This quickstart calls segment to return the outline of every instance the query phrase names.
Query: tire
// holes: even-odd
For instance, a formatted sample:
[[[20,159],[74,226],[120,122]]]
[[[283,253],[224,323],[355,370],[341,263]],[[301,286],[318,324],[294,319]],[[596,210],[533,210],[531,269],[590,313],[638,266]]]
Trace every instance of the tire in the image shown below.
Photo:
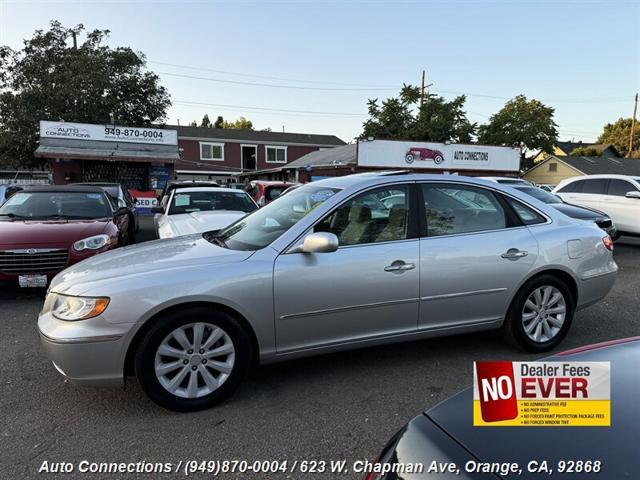
[[[438,165],[442,163],[443,163],[444,159],[442,156],[438,155],[437,154],[434,158],[434,163]]]
[[[564,281],[553,275],[543,274],[530,280],[522,286],[514,298],[508,311],[504,327],[505,337],[512,343],[530,352],[536,353],[549,351],[556,347],[565,337],[571,325],[575,311],[575,300],[570,290]],[[545,291],[550,292],[547,301],[548,306],[538,305],[538,310],[533,309],[530,305],[538,303],[537,298],[544,303]],[[554,302],[557,294],[561,295],[560,299]],[[536,333],[539,333],[537,340],[531,337],[536,337]],[[560,313],[563,306],[565,313]],[[536,297],[536,291],[541,295]],[[531,303],[526,302],[531,299]]]
[[[154,325],[145,335],[135,352],[135,371],[142,388],[152,401],[164,408],[175,411],[184,412],[203,410],[222,402],[235,392],[247,374],[251,363],[251,345],[248,335],[236,319],[227,313],[204,307],[190,307],[185,309],[168,313],[154,321]],[[195,350],[187,348],[172,335],[176,334],[188,347],[193,347],[198,325],[202,325],[200,346],[205,348]],[[171,348],[169,357],[163,355],[158,351],[162,346],[164,352],[168,352],[167,347]],[[224,351],[223,354],[209,356],[203,352]],[[207,346],[207,340],[218,337],[211,345]],[[157,372],[155,367],[162,367]],[[224,366],[225,372],[219,370]],[[181,352],[179,357],[175,351]]]
[[[410,164],[413,163],[414,159],[414,155],[409,153],[405,155],[405,158],[406,162]]]

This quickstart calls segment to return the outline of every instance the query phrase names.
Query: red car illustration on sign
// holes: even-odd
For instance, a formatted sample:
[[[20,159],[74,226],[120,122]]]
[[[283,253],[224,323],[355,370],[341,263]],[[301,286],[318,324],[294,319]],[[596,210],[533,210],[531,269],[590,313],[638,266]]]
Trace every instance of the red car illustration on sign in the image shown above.
[[[427,148],[417,147],[411,147],[405,156],[406,163],[412,163],[416,160],[433,160],[435,164],[439,165],[444,161],[444,157],[441,151],[436,150],[432,150]]]

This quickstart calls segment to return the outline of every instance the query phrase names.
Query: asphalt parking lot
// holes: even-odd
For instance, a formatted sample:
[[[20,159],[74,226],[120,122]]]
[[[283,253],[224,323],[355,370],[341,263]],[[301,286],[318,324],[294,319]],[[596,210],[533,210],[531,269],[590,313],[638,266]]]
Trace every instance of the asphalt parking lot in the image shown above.
[[[42,303],[44,291],[21,289],[0,283],[0,353],[2,432],[0,478],[33,478],[44,459],[53,462],[105,461],[112,462],[136,461],[237,460],[373,460],[387,439],[409,419],[471,383],[473,360],[502,359],[522,360],[536,358],[507,346],[496,333],[466,335],[374,348],[300,360],[257,368],[229,402],[217,408],[192,414],[178,414],[158,408],[146,398],[135,380],[131,379],[125,389],[95,389],[66,383],[45,358],[40,348],[36,327],[36,317]],[[606,300],[577,314],[572,329],[560,350],[596,342],[636,335],[640,333],[640,240],[623,240],[616,244],[615,256],[620,268],[619,280]]]

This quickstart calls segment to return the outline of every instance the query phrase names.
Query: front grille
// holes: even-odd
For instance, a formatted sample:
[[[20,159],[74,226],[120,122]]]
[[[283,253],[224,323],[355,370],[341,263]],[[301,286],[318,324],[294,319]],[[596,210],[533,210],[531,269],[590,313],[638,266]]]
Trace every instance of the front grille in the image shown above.
[[[68,262],[68,251],[61,249],[26,249],[22,250],[10,250],[0,251],[0,272],[18,274],[32,274],[53,272],[61,270],[65,268]]]

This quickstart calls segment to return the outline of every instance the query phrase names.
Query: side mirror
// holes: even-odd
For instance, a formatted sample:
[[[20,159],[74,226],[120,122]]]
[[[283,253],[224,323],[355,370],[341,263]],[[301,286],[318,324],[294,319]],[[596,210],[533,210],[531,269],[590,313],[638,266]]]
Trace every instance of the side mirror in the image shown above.
[[[625,194],[626,199],[627,198],[629,198],[640,199],[640,191],[630,191]]]
[[[308,235],[304,238],[303,243],[290,251],[290,253],[327,253],[336,251],[339,246],[339,241],[336,235],[328,232],[317,232]]]
[[[164,208],[160,206],[154,206],[150,208],[152,214],[164,214]]]

